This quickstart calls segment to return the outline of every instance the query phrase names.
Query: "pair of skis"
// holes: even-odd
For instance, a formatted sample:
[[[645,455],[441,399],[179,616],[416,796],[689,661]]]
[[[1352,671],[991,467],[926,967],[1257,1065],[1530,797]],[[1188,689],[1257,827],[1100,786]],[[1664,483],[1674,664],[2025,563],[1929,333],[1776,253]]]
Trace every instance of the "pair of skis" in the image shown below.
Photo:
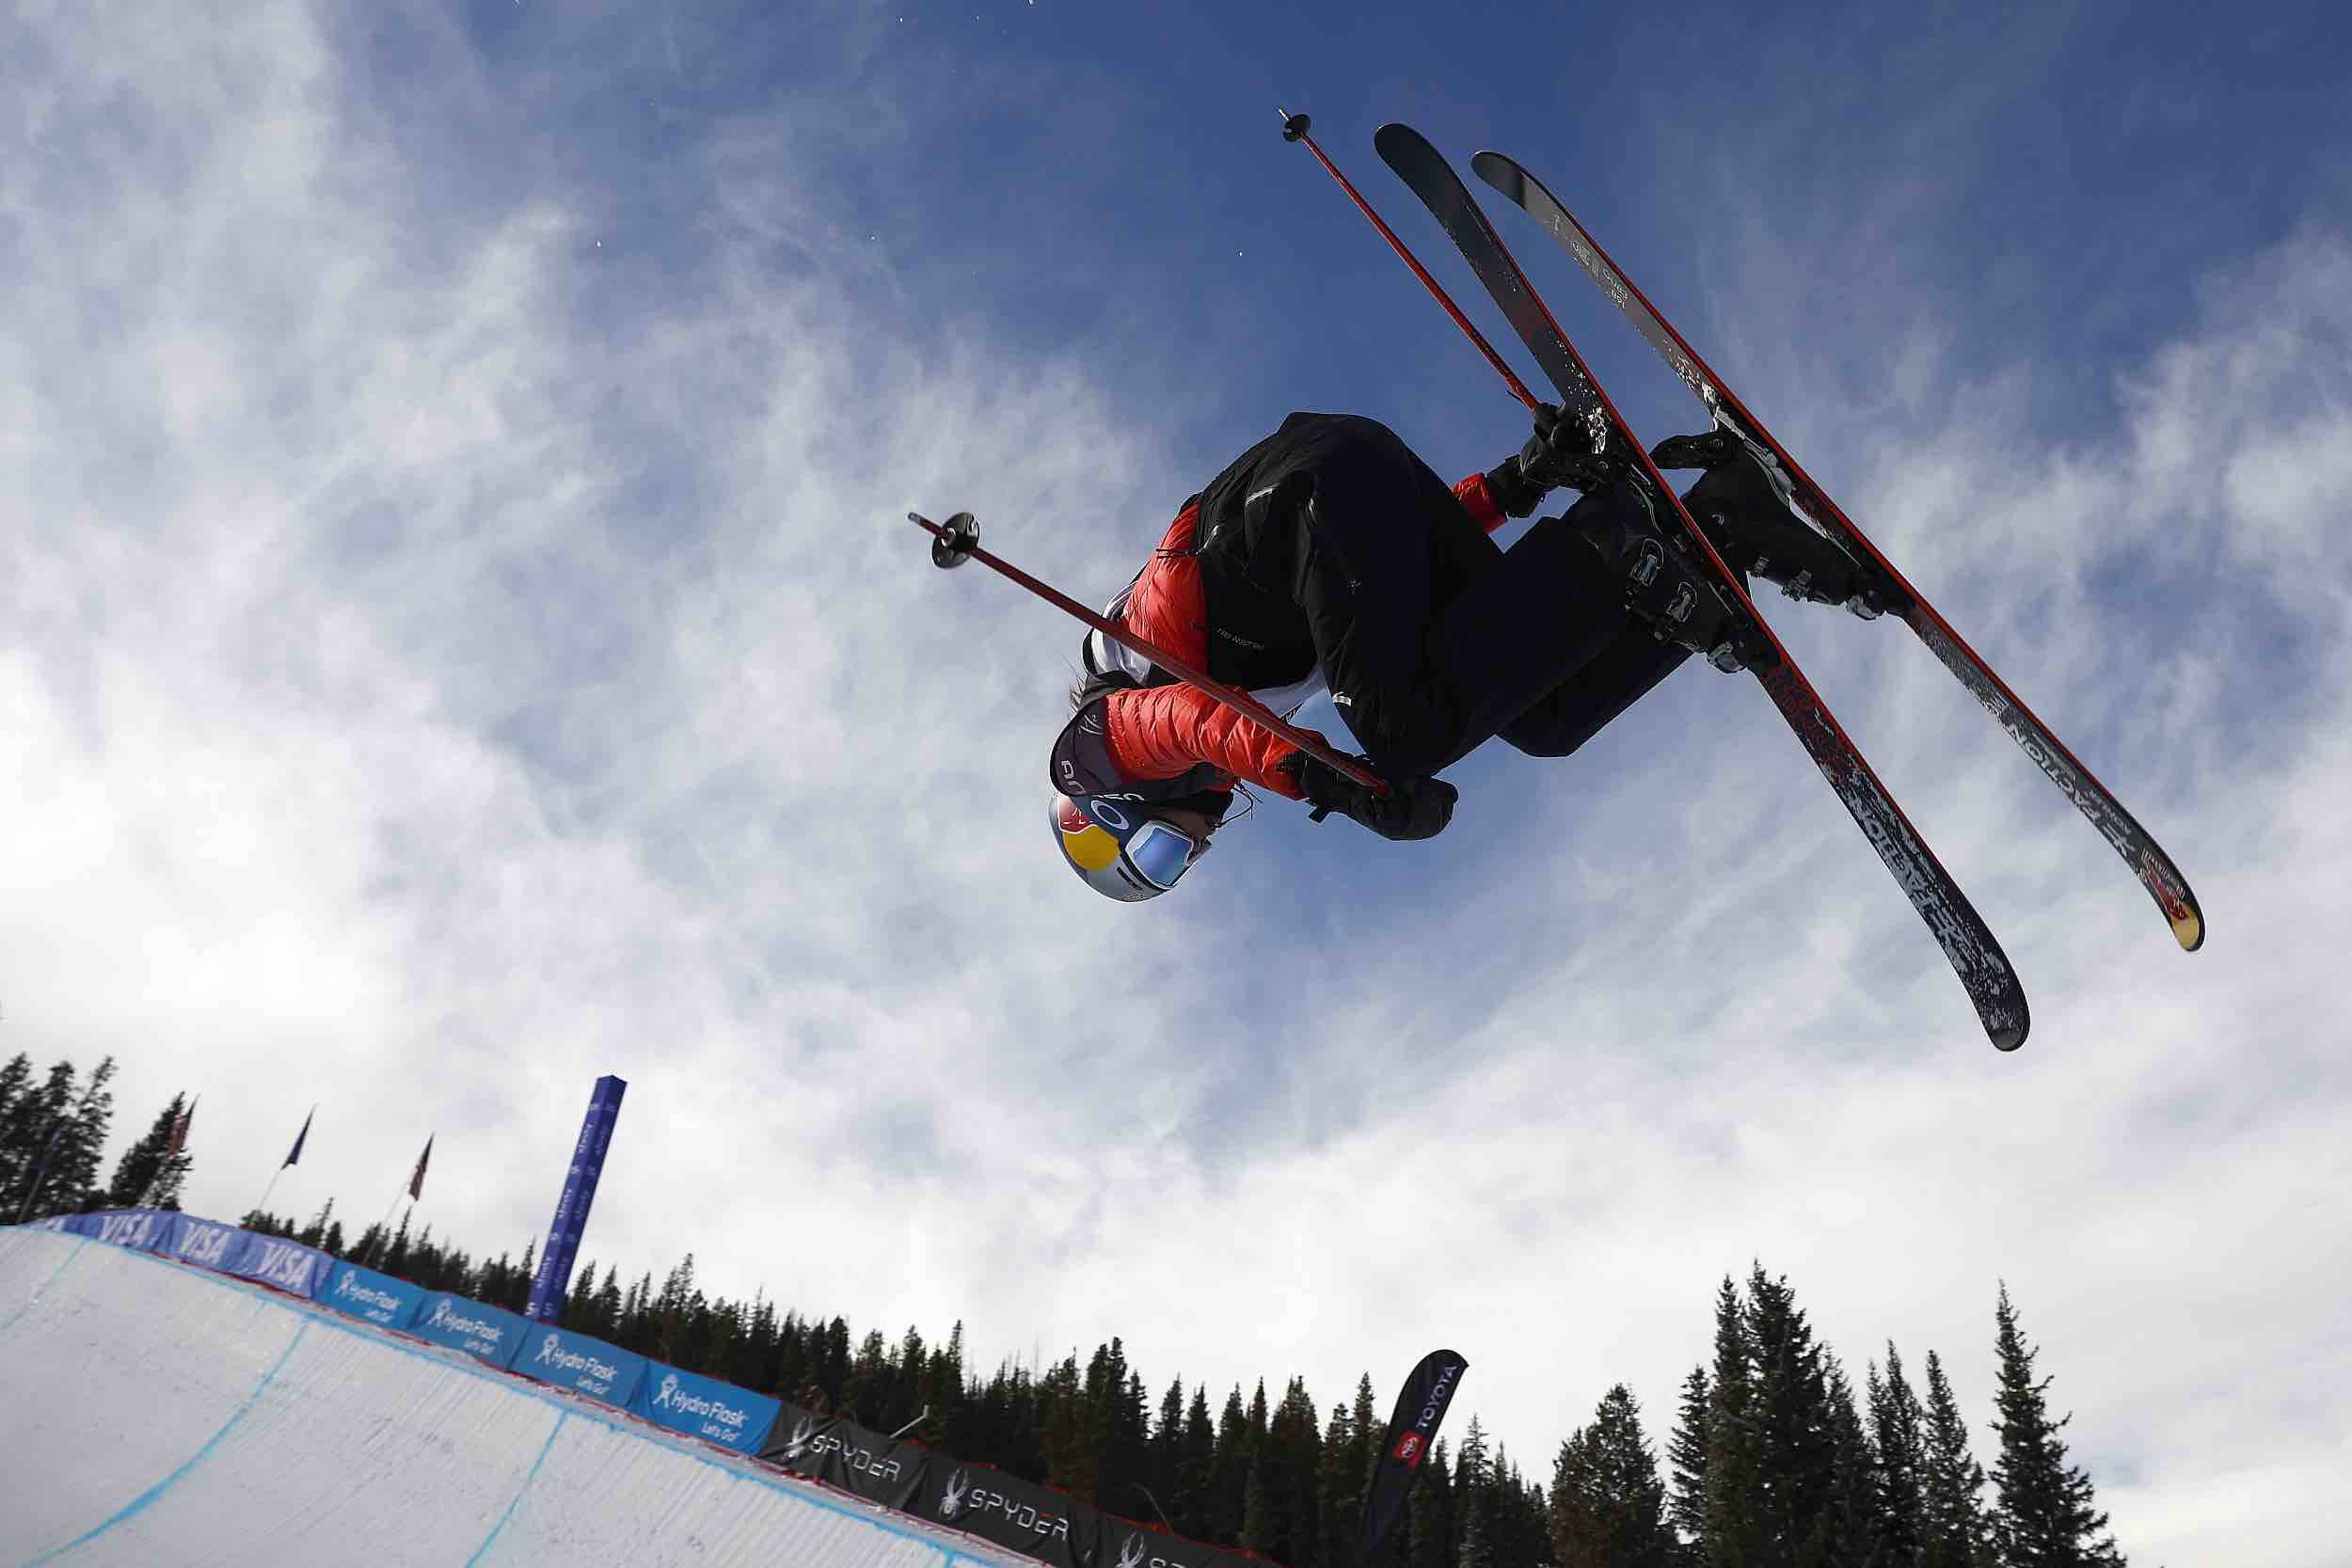
[[[1436,217],[1554,387],[1563,412],[1620,441],[1638,471],[1676,514],[1735,626],[1740,655],[1942,946],[1994,1046],[2011,1052],[2027,1037],[2030,1012],[2014,971],[1988,928],[1756,610],[1751,599],[1636,439],[1460,179],[1430,142],[1406,126],[1391,123],[1376,133],[1375,150]],[[1473,158],[1472,168],[1560,242],[1698,398],[1717,425],[1774,460],[1789,482],[1795,506],[1816,529],[1884,575],[1898,614],[2102,833],[2149,891],[2185,951],[2201,945],[2204,924],[2195,898],[2172,860],[1844,515],[1540,182],[1504,155],[1486,151]],[[1285,137],[1307,146],[1525,404],[1537,401],[1310,135],[1308,118],[1283,113]]]

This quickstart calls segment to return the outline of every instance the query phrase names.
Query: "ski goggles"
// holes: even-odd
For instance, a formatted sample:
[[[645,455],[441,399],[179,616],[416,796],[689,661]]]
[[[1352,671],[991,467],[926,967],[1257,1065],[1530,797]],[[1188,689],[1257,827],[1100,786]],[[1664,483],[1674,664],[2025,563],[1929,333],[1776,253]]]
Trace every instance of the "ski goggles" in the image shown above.
[[[1154,897],[1175,886],[1201,847],[1196,840],[1169,823],[1143,816],[1136,806],[1097,797],[1055,796],[1052,815],[1062,854],[1074,871],[1099,892],[1120,901],[1140,901]]]
[[[1200,846],[1188,835],[1167,822],[1148,818],[1123,845],[1123,857],[1137,874],[1163,892],[1175,886],[1189,865]]]

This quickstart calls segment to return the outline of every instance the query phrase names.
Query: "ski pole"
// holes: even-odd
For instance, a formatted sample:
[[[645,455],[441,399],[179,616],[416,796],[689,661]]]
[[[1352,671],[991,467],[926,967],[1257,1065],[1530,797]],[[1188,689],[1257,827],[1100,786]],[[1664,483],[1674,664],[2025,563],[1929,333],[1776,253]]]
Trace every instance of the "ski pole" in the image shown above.
[[[932,535],[932,563],[946,570],[976,558],[994,571],[1147,659],[1214,700],[1280,736],[1304,752],[1383,798],[1391,793],[1387,783],[1354,759],[1341,753],[1311,733],[1293,725],[1247,694],[1218,682],[1190,663],[1121,626],[979,546],[977,523],[970,513],[956,513],[942,525],[911,512],[907,518]]]
[[[1540,403],[1409,249],[1391,229],[1309,134],[1311,119],[1304,112],[1295,115],[1278,107],[1283,120],[1284,140],[1303,143],[1493,367],[1518,400],[1532,411]]]

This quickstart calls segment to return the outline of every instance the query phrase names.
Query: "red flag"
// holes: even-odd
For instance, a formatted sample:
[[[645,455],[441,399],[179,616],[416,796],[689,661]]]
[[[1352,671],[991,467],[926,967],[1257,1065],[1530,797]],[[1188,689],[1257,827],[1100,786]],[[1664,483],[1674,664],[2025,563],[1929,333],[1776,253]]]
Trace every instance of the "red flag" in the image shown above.
[[[185,1110],[174,1122],[166,1154],[167,1158],[177,1156],[182,1152],[192,1123],[196,1101],[191,1101]]]
[[[409,1196],[414,1200],[421,1197],[421,1186],[426,1173],[434,1139],[431,1135],[417,1163],[407,1189]]]

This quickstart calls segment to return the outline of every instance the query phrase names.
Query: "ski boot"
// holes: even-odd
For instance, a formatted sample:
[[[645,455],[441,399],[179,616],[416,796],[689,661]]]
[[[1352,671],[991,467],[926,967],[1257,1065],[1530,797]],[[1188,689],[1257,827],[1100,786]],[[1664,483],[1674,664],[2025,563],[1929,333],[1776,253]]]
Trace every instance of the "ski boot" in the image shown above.
[[[1623,584],[1626,608],[1650,625],[1657,639],[1676,642],[1705,657],[1719,669],[1730,673],[1746,667],[1757,652],[1745,619],[1727,603],[1711,573],[1695,560],[1679,523],[1668,533],[1658,525],[1658,508],[1646,481],[1635,479],[1612,491],[1607,504],[1582,506],[1566,519],[1578,536],[1599,555],[1605,577]]]
[[[1788,596],[1808,602],[1841,606],[1861,619],[1876,619],[1901,597],[1885,574],[1810,526],[1794,508],[1790,481],[1769,451],[1743,440],[1735,431],[1720,426],[1702,434],[1668,437],[1653,450],[1652,460],[1661,468],[1705,467],[1705,474],[1684,498],[1685,504],[1727,563],[1743,576],[1759,576],[1780,586]]]

